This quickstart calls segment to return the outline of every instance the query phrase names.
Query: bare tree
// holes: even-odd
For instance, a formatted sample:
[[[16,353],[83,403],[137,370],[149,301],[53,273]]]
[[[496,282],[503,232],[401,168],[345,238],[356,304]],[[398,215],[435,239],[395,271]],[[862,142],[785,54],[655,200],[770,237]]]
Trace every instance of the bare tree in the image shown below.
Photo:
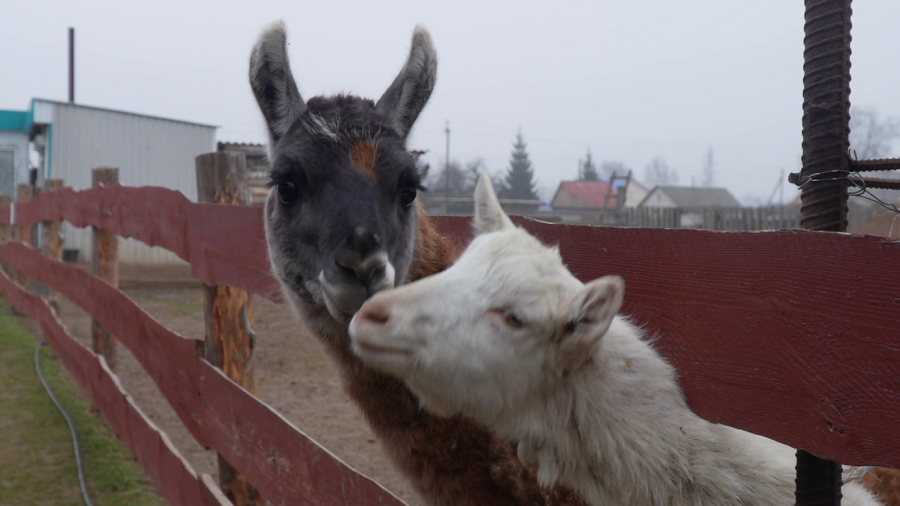
[[[702,186],[710,187],[715,185],[715,166],[714,155],[712,147],[709,147],[703,161],[700,180]]]
[[[850,138],[851,156],[859,160],[886,158],[893,154],[893,146],[900,136],[900,120],[892,116],[881,119],[875,109],[853,107],[851,111],[850,128]],[[892,204],[897,198],[897,192],[893,190],[879,189],[868,190],[870,196]],[[872,172],[867,175],[874,177],[892,177],[892,172]]]
[[[875,159],[889,157],[893,149],[893,144],[900,136],[900,121],[894,117],[880,118],[876,110],[854,106],[851,110],[850,129],[850,140],[851,152],[857,159]]]
[[[459,162],[452,160],[436,173],[433,171],[425,181],[425,185],[428,189],[428,196],[433,197],[460,197],[471,196],[470,190],[470,172],[465,169]]]
[[[493,186],[497,195],[502,197],[508,190],[506,183],[506,173],[502,171],[496,171],[492,173],[487,171],[486,164],[482,158],[478,157],[469,161],[466,165],[466,169],[469,175],[469,186],[466,197],[473,197],[475,186],[479,177],[482,172],[488,172],[490,176]]]
[[[423,184],[428,188],[426,197],[472,198],[477,180],[481,173],[487,171],[486,164],[482,158],[477,157],[463,164],[459,161],[453,160],[439,171],[433,171],[423,179]],[[500,195],[506,190],[505,173],[497,172],[490,175],[496,192]]]
[[[645,167],[645,183],[652,186],[661,185],[669,185],[678,183],[678,176],[676,171],[669,166],[661,156],[657,156]]]

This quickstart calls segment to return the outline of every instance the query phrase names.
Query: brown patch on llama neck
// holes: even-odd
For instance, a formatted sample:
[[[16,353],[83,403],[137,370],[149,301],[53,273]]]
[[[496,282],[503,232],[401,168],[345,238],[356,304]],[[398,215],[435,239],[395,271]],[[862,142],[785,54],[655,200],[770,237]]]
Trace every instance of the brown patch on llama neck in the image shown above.
[[[406,282],[414,281],[440,272],[448,268],[458,257],[461,253],[460,247],[451,239],[440,235],[434,225],[428,217],[420,200],[416,200],[418,215],[418,227],[413,261]]]
[[[351,167],[364,176],[369,184],[374,186],[377,180],[374,170],[375,159],[377,154],[374,145],[369,142],[361,141],[353,144],[350,151]]]

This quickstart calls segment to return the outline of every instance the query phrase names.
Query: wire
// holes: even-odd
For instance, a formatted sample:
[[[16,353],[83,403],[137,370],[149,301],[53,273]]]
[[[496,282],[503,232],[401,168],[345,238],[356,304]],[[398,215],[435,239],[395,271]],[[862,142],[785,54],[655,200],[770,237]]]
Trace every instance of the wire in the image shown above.
[[[797,187],[802,189],[803,187],[812,182],[835,181],[847,180],[853,183],[856,189],[848,192],[848,195],[856,197],[875,203],[891,212],[900,214],[900,209],[894,204],[890,204],[883,201],[867,189],[865,178],[857,171],[837,170],[833,170],[806,177]]]
[[[53,394],[40,368],[40,350],[46,344],[46,340],[41,340],[38,344],[35,353],[35,368],[47,394],[66,420],[72,437],[79,480],[83,496],[84,502],[87,506],[93,506],[88,493],[85,481],[83,467],[77,435],[73,422],[68,414]]]

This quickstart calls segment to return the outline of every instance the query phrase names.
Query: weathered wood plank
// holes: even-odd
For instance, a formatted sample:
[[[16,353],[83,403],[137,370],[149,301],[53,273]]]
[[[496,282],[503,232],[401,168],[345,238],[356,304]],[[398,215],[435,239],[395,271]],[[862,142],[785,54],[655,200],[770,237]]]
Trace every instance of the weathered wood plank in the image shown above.
[[[32,224],[25,223],[17,221],[14,230],[15,239],[29,245],[32,244]],[[25,183],[17,185],[17,190],[16,205],[18,206],[26,204],[31,201],[34,195],[34,188],[30,185]],[[15,271],[13,278],[20,286],[28,287],[28,279],[19,271]]]
[[[116,376],[101,357],[89,350],[69,335],[48,304],[39,297],[29,293],[17,286],[5,275],[0,272],[0,289],[10,305],[40,324],[43,335],[81,389],[118,434],[165,500],[172,506],[230,506],[230,502],[221,495],[215,486],[209,488],[209,483],[198,477],[194,471],[173,446],[167,436],[156,427],[142,412],[129,394],[125,392]]]
[[[203,283],[203,292],[205,325],[204,356],[213,365],[219,368],[231,379],[254,395],[258,395],[256,374],[253,357],[255,337],[251,296],[248,291],[221,284],[211,284]],[[200,155],[195,158],[198,201],[203,202],[237,206],[249,203],[246,181],[246,159],[244,153],[214,152]],[[237,506],[262,506],[264,502],[257,489],[231,464],[219,452],[217,456],[220,486],[228,498]]]
[[[118,238],[115,232],[95,226],[92,229],[92,273],[107,282],[113,287],[118,288],[119,284]],[[93,351],[104,357],[108,365],[113,371],[117,371],[116,339],[111,333],[102,327],[96,320],[92,320],[92,341]],[[118,168],[105,167],[92,169],[92,187],[100,186],[107,187],[118,184]],[[108,215],[114,212],[110,209],[103,209],[103,213]]]
[[[0,193],[0,241],[7,241],[11,239],[13,234],[10,222],[10,205],[12,201],[12,196],[8,194]],[[11,267],[4,262],[0,262],[0,269],[8,274],[12,275]]]
[[[195,278],[210,284],[225,284],[250,291],[274,301],[281,301],[281,290],[271,271],[267,253],[263,220],[263,207],[233,206],[199,203],[191,205],[189,219],[189,238],[192,273]]]
[[[275,301],[281,300],[281,291],[271,272],[266,253],[265,234],[262,226],[263,208],[257,207],[192,203],[177,191],[156,187],[124,187],[116,185],[77,191],[67,188],[48,194],[39,194],[31,203],[16,206],[16,222],[28,225],[41,221],[65,219],[77,227],[93,226],[107,230],[121,236],[134,238],[152,246],[161,246],[192,264],[192,273],[198,280],[211,284],[224,284],[251,291]],[[10,207],[0,207],[0,223],[9,223]]]
[[[41,247],[44,254],[55,260],[61,260],[64,239],[61,233],[61,220],[48,220],[43,222],[43,226],[42,243]],[[47,179],[45,183],[43,191],[54,191],[63,188],[63,179]],[[45,298],[54,310],[58,310],[59,304],[59,298],[57,292],[50,291],[46,294]]]
[[[77,227],[93,226],[105,229],[126,237],[133,237],[153,246],[159,246],[171,251],[186,261],[190,259],[187,241],[187,216],[191,202],[179,192],[161,187],[125,187],[117,185],[79,190],[64,188],[55,192],[38,194],[29,204],[17,206],[15,221],[30,225],[40,221],[64,219]],[[9,222],[9,208],[0,208],[0,222]]]
[[[187,428],[201,445],[214,448],[256,485],[263,496],[276,505],[376,505],[399,506],[405,504],[371,479],[359,474],[285,420],[275,411],[224,376],[222,372],[197,356],[196,341],[181,337],[162,326],[138,307],[126,296],[106,283],[77,267],[48,259],[37,251],[18,243],[0,244],[0,258],[8,261],[28,275],[65,295],[117,336],[121,344],[127,347],[152,378]]]
[[[627,284],[623,312],[657,336],[658,349],[673,361],[692,408],[704,418],[753,431],[842,463],[900,467],[900,438],[897,430],[900,408],[900,241],[876,237],[806,231],[749,232],[603,228],[547,224],[519,218],[514,220],[549,244],[558,244],[568,266],[583,281],[614,273],[623,276]],[[465,242],[471,234],[467,219],[439,218],[440,231]]]

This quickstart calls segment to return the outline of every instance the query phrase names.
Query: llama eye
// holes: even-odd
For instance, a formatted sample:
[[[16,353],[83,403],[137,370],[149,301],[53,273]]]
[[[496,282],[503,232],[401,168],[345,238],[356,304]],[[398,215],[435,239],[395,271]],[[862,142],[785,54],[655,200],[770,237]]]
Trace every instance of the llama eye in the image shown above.
[[[298,195],[298,191],[295,184],[290,181],[282,181],[277,183],[277,189],[279,196],[280,201],[284,204],[289,204],[295,200]]]
[[[523,319],[514,313],[508,313],[505,318],[504,322],[511,328],[519,329],[524,327],[526,323]]]
[[[420,189],[420,185],[410,185],[402,188],[400,194],[400,201],[401,205],[405,207],[409,207],[415,199],[417,195],[417,191]]]

